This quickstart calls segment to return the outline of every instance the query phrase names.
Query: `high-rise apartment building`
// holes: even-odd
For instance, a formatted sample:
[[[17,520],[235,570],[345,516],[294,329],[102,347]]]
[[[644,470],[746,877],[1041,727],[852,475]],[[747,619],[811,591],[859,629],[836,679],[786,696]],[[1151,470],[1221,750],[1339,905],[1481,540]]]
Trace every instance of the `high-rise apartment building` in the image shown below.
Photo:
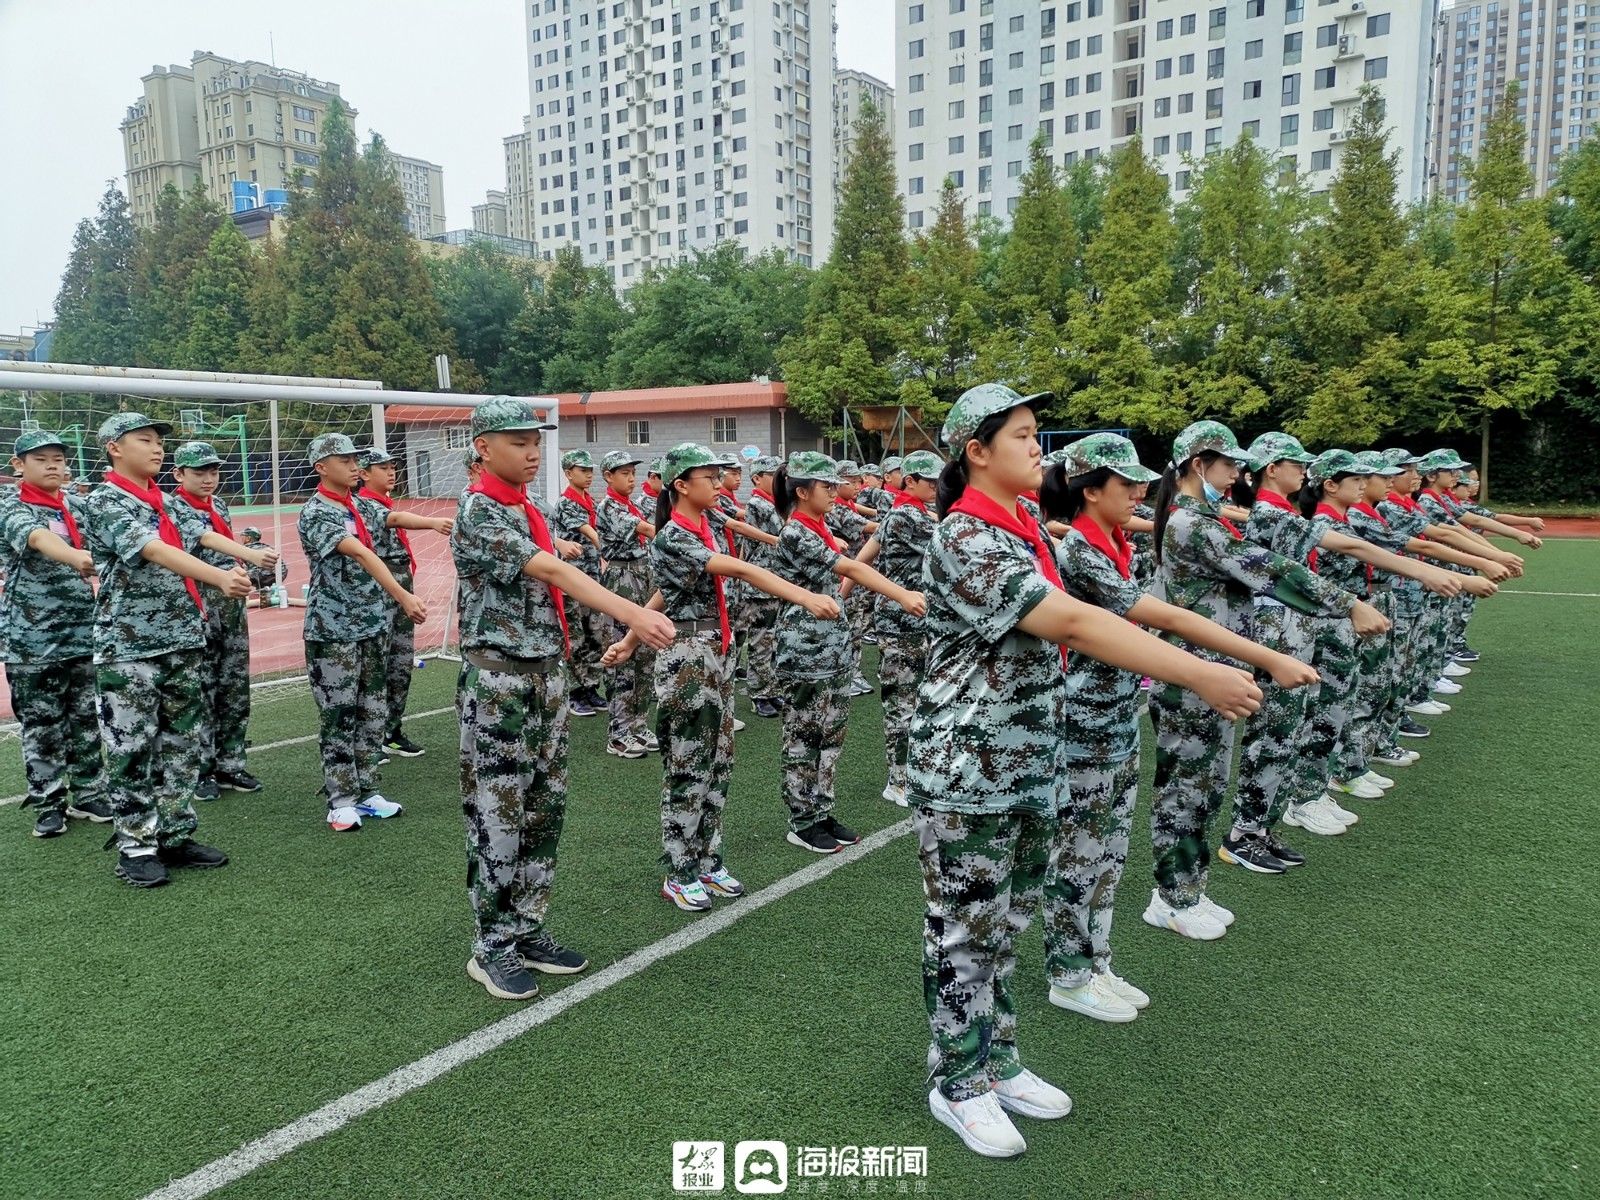
[[[526,17],[530,88],[529,169],[532,239],[546,258],[562,245],[577,245],[588,262],[606,266],[619,286],[720,242],[735,239],[755,253],[777,248],[801,263],[820,263],[831,244],[834,205],[831,94],[834,73],[834,0],[563,0],[527,0]]]
[[[835,189],[837,195],[854,149],[856,122],[865,104],[870,103],[883,114],[886,129],[892,141],[895,130],[894,104],[895,100],[894,87],[860,70],[842,69],[835,72],[833,90]]]
[[[897,158],[911,229],[931,221],[938,192],[947,176],[983,211],[1003,217],[1014,209],[1032,138],[1041,133],[1058,165],[1069,166],[1138,138],[1180,198],[1188,189],[1191,170],[1184,160],[1222,148],[1246,131],[1276,156],[1281,174],[1301,177],[1314,191],[1326,188],[1336,168],[1349,117],[1366,82],[1380,89],[1400,159],[1401,198],[1417,198],[1427,190],[1435,0],[974,0],[897,0]]]
[[[531,117],[523,117],[523,132],[503,139],[506,167],[507,235],[528,242],[535,242],[534,200],[531,184],[532,141]]]

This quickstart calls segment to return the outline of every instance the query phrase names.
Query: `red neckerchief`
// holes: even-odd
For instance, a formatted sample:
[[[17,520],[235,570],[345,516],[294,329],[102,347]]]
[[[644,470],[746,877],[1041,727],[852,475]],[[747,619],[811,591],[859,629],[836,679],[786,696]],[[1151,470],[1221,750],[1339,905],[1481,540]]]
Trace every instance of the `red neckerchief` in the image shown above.
[[[31,484],[24,482],[20,485],[19,498],[22,502],[52,509],[60,514],[67,530],[71,545],[76,549],[83,549],[83,541],[75,519],[66,504],[64,496],[60,492],[50,493]]]
[[[716,498],[719,511],[723,512],[730,520],[737,519],[738,500],[735,494],[719,484]],[[726,547],[726,553],[733,557],[739,557],[734,532],[724,524],[723,537]]]
[[[642,486],[643,494],[653,500],[660,495],[661,488],[652,489],[647,479]]]
[[[629,496],[625,496],[608,485],[607,490],[607,496],[627,508],[630,514],[640,521],[646,521],[644,515],[634,504]],[[640,545],[645,545],[647,540],[645,535],[641,532],[637,534]]]
[[[1214,511],[1209,514],[1221,524],[1234,540],[1243,540],[1243,534],[1229,519]],[[1175,503],[1169,507],[1169,513],[1175,511],[1177,507]]]
[[[520,505],[524,511],[531,535],[538,549],[551,554],[555,553],[551,534],[543,516],[531,502],[524,487],[513,486],[486,469],[477,482],[467,489],[471,493],[477,493],[506,506]],[[566,656],[570,657],[570,640],[562,590],[552,585],[547,585],[562,633]]]
[[[795,510],[788,519],[797,523],[810,530],[822,539],[827,547],[835,553],[842,553],[842,548],[828,529],[823,519]]]
[[[1410,511],[1415,512],[1419,510],[1420,506],[1414,497],[1406,496],[1392,491],[1386,495],[1388,500]]]
[[[926,503],[906,492],[892,492],[893,499],[891,507],[915,506],[925,512],[927,511]]]
[[[1325,502],[1319,502],[1315,510],[1315,515],[1328,518],[1339,524],[1348,524],[1348,520],[1346,515]],[[1312,550],[1308,558],[1308,564],[1312,569],[1316,570],[1318,555],[1317,550]],[[1370,563],[1365,565],[1367,583],[1370,585],[1373,577],[1373,569]]]
[[[752,495],[758,497],[771,504],[775,504],[775,497],[765,490],[759,487],[752,488]]]
[[[1432,488],[1422,490],[1421,495],[1433,498],[1448,514],[1459,515],[1462,511],[1461,507],[1457,504],[1453,498]]]
[[[233,540],[233,533],[230,526],[215,509],[214,497],[201,498],[180,486],[175,489],[175,495],[183,500],[193,508],[209,517],[212,530],[224,537]]]
[[[574,486],[569,484],[563,492],[563,497],[572,501],[583,507],[589,517],[588,524],[593,528],[597,528],[597,517],[595,503],[587,491],[580,491]]]
[[[1032,550],[1039,571],[1056,590],[1065,590],[1049,543],[1036,523],[1019,506],[1009,512],[980,490],[968,486],[955,504],[950,507],[947,513],[964,513],[1012,534],[1026,542]],[[1064,669],[1068,661],[1068,647],[1060,644],[1059,649]]]
[[[1263,487],[1257,493],[1256,500],[1286,512],[1296,512],[1295,508],[1287,498]]]
[[[731,645],[731,628],[724,591],[724,582],[722,576],[713,574],[721,639],[721,652],[726,653]],[[695,534],[707,549],[714,554],[719,553],[707,519],[703,514],[698,525],[691,522],[675,509],[671,516],[671,522]]]
[[[364,485],[357,494],[362,497],[379,504],[387,511],[393,511],[394,502],[392,498],[379,494]],[[416,562],[407,530],[399,527],[394,527],[394,531],[403,547],[407,552],[410,571],[415,574]]]
[[[1080,513],[1071,523],[1071,527],[1083,535],[1090,544],[1111,560],[1124,580],[1131,579],[1131,562],[1133,555],[1133,548],[1120,527],[1113,527],[1108,535],[1104,528],[1086,513]]]
[[[341,494],[330,489],[324,484],[319,484],[317,494],[346,509],[354,523],[356,534],[361,544],[369,549],[375,548],[369,531],[352,497],[348,492]]]
[[[1032,502],[1036,505],[1040,503],[1038,491],[1031,490],[1019,493],[1019,499],[1026,499]]]
[[[161,541],[181,551],[184,549],[181,533],[166,511],[161,491],[158,485],[153,482],[147,487],[142,488],[126,477],[113,470],[106,470],[104,477],[106,482],[123,490],[153,508],[158,515],[158,534]],[[198,585],[195,579],[184,577],[185,587],[203,617],[205,611]]]
[[[1387,527],[1388,523],[1375,506],[1365,502],[1350,506],[1355,510],[1363,513],[1378,521]]]

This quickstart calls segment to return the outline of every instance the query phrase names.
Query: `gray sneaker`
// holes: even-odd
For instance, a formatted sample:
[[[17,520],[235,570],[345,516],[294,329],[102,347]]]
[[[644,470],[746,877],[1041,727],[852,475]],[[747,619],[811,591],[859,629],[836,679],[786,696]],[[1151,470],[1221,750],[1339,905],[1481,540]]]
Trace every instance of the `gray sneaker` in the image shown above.
[[[494,997],[509,1000],[529,1000],[540,994],[538,984],[525,967],[515,949],[507,948],[487,956],[475,956],[468,961],[466,969],[468,976],[479,983]]]

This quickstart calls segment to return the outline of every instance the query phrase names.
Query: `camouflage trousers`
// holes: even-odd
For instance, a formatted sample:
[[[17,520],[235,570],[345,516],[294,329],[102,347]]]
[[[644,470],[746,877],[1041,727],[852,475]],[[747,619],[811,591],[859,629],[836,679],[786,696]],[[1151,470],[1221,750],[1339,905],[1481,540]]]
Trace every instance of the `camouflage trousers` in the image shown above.
[[[568,597],[565,606],[571,652],[568,660],[574,688],[585,689],[598,688],[602,681],[600,662],[611,627],[611,620],[599,611],[586,606]]]
[[[1234,723],[1212,711],[1195,693],[1170,685],[1157,684],[1152,690],[1150,711],[1157,742],[1151,825],[1155,877],[1162,898],[1176,907],[1191,907],[1206,889],[1210,858],[1208,825],[1226,797],[1233,752]]]
[[[1054,878],[1046,891],[1044,918],[1046,957],[1052,984],[1073,989],[1087,982],[1092,974],[1109,972],[1112,954],[1109,943],[1115,894],[1127,860],[1131,821],[1139,785],[1140,761],[1137,751],[1117,761],[1071,761],[1069,801],[1060,816]]]
[[[642,643],[626,663],[607,671],[609,740],[626,744],[639,743],[648,728],[648,711],[653,691],[652,675],[656,652]],[[613,560],[608,563],[603,582],[609,590],[643,606],[649,601],[655,588],[647,558],[631,560]],[[624,637],[629,630],[621,623],[608,618],[605,639],[608,644]]]
[[[1439,677],[1447,660],[1450,632],[1449,600],[1431,593],[1426,593],[1423,598],[1423,608],[1415,627],[1416,653],[1407,687],[1408,702],[1415,703],[1428,700],[1431,695],[1432,685]]]
[[[1419,630],[1423,617],[1424,602],[1420,591],[1413,591],[1402,585],[1394,589],[1394,625],[1391,631],[1391,686],[1388,700],[1378,719],[1377,742],[1383,749],[1397,745],[1399,724],[1406,715],[1403,707],[1409,702],[1413,678],[1417,669]]]
[[[872,621],[876,593],[864,588],[852,588],[843,605],[843,619],[847,622],[850,632],[852,663],[852,678],[861,673],[864,639]]]
[[[70,799],[77,804],[108,799],[108,789],[95,708],[96,672],[90,656],[42,666],[6,664],[13,711],[18,722],[27,786],[24,807],[35,807],[42,813],[64,813]]]
[[[389,635],[385,633],[353,642],[305,642],[310,689],[319,711],[319,748],[329,810],[355,805],[377,792],[377,765],[381,752],[387,715],[384,670]]]
[[[657,735],[664,759],[661,798],[662,861],[677,881],[687,883],[720,867],[721,826],[733,766],[734,652],[722,653],[719,631],[680,634],[672,646],[656,655],[654,670],[657,705]]]
[[[456,704],[460,725],[460,783],[466,826],[467,891],[475,922],[474,953],[481,958],[538,934],[545,922],[566,807],[569,715],[566,671],[554,660],[549,671],[534,674],[488,671],[463,661],[456,689]]]
[[[251,708],[249,631],[247,612],[243,600],[229,600],[218,593],[206,597],[206,646],[201,664],[203,704],[200,735],[202,747],[201,779],[220,771],[234,775],[245,771],[246,735]]]
[[[1463,593],[1454,603],[1457,615],[1448,649],[1452,653],[1462,650],[1467,646],[1466,638],[1467,629],[1471,619],[1475,612],[1477,597]]]
[[[1389,708],[1396,686],[1394,645],[1398,629],[1396,621],[1397,604],[1392,589],[1382,588],[1373,592],[1370,602],[1391,621],[1391,629],[1385,634],[1362,640],[1358,648],[1358,676],[1351,703],[1352,711],[1350,726],[1340,748],[1334,768],[1334,777],[1346,781],[1366,773],[1370,768],[1370,759],[1380,748],[1380,716]]]
[[[1013,1077],[1021,1071],[1013,981],[1016,964],[1016,943],[1029,925],[1054,872],[1057,821],[1046,814],[1007,812],[980,815],[937,811],[918,804],[913,811],[926,903],[923,938],[923,989],[943,1095],[954,1102],[988,1093],[994,1081]]]
[[[748,672],[747,693],[753,699],[777,699],[780,694],[776,671],[777,628],[783,602],[762,592],[752,591],[745,596],[740,609],[746,628],[745,640]]]
[[[389,603],[391,624],[386,651],[385,680],[386,710],[387,714],[383,742],[400,736],[403,719],[407,706],[415,663],[415,625],[397,606]],[[415,586],[412,576],[406,566],[390,564],[390,569],[402,586],[409,591]]]
[[[1312,618],[1314,649],[1313,662],[1321,682],[1310,690],[1303,738],[1299,746],[1295,779],[1289,801],[1306,804],[1326,794],[1351,718],[1353,696],[1358,680],[1358,639],[1348,618]]]
[[[907,771],[909,752],[909,728],[915,708],[926,661],[927,646],[924,634],[882,633],[880,637],[879,683],[883,708],[887,782],[891,786],[903,789],[907,786]]]
[[[1234,804],[1233,829],[1241,834],[1261,833],[1273,827],[1281,818],[1288,803],[1297,798],[1292,789],[1299,746],[1304,737],[1307,708],[1314,686],[1290,689],[1278,686],[1265,671],[1256,671],[1256,679],[1263,693],[1262,706],[1245,720],[1238,786]],[[1253,610],[1253,640],[1268,648],[1311,664],[1314,650],[1312,618],[1278,602],[1257,601]]]
[[[202,717],[201,649],[170,652],[156,657],[107,663],[95,670],[99,736],[105,748],[108,784],[115,826],[113,840],[120,851],[136,856],[181,843],[192,836],[198,823],[193,805],[203,752],[199,734]]]
[[[836,768],[845,740],[850,699],[851,674],[847,671],[824,680],[790,680],[783,703],[781,756],[782,770],[781,793],[789,812],[789,828],[797,833],[827,818],[833,812]]]

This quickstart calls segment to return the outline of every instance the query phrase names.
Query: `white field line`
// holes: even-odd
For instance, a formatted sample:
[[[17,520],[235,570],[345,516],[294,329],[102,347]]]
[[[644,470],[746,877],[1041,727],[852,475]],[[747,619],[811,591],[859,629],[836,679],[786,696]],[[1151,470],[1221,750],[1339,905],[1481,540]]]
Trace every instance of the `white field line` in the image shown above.
[[[339,1098],[150,1193],[145,1200],[197,1200],[407,1094],[541,1026],[580,1003],[641,973],[652,965],[708,939],[755,912],[823,878],[911,831],[908,819],[864,837],[860,844],[815,862],[746,897],[732,902],[549,997],[523,1008]]]
[[[1566,592],[1542,591],[1523,589],[1502,589],[1496,595],[1522,595],[1577,598],[1600,598],[1600,593],[1592,592]]]

